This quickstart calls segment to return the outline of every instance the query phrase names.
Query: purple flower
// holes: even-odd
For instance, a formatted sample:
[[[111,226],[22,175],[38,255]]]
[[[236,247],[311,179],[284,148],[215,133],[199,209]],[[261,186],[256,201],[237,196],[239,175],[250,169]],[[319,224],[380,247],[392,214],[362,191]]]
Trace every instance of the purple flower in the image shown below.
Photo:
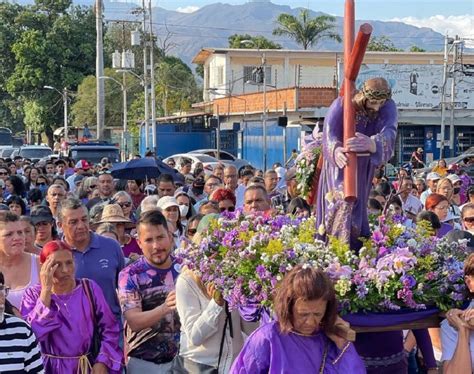
[[[416,280],[413,276],[404,274],[400,279],[400,280],[405,287],[412,288],[417,284]]]

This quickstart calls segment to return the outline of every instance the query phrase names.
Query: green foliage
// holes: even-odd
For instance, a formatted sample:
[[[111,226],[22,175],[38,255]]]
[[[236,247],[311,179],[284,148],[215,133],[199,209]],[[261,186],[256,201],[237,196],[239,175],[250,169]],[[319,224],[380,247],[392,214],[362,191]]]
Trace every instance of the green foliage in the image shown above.
[[[386,36],[381,36],[377,37],[375,36],[371,38],[367,47],[368,52],[369,51],[391,52],[395,52],[404,51],[401,49],[396,48],[392,41]]]
[[[281,45],[270,40],[261,35],[257,36],[252,36],[248,34],[234,34],[228,37],[229,48],[242,49],[281,49],[282,47]]]
[[[198,64],[195,69],[195,72],[200,78],[204,79],[204,65],[202,64]]]
[[[316,44],[321,40],[326,38],[335,40],[341,43],[341,38],[339,34],[335,32],[335,17],[327,15],[324,15],[313,18],[311,18],[307,9],[305,9],[300,11],[298,18],[290,14],[283,13],[279,15],[276,21],[279,26],[273,30],[273,35],[286,36],[294,40],[306,50]]]
[[[426,50],[422,48],[415,45],[414,45],[410,47],[409,51],[412,52],[426,52]]]
[[[62,90],[63,86],[73,91],[85,76],[94,72],[95,62],[95,17],[90,7],[71,7],[72,0],[36,0],[35,5],[25,6],[0,4],[0,65],[2,70],[0,76],[0,88],[8,92],[7,100],[11,103],[14,99],[14,105],[2,103],[0,122],[9,118],[19,120],[24,116],[25,125],[36,131],[52,134],[52,130],[63,122],[63,111],[61,97],[57,92],[42,89],[47,85]]]

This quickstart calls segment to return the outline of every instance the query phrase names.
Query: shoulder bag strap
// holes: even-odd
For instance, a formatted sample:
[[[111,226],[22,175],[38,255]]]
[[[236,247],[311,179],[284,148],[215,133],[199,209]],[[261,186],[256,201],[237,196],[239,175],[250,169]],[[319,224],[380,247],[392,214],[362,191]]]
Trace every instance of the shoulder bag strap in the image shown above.
[[[219,369],[223,351],[223,347],[226,333],[227,325],[229,323],[231,339],[233,336],[233,332],[231,316],[230,311],[229,311],[227,302],[225,301],[224,307],[226,316],[225,318],[225,322],[221,339],[220,345],[218,362],[217,371]]]
[[[81,282],[82,280],[83,287],[91,307],[91,312],[94,326],[97,326],[96,315],[96,311],[94,299],[93,300],[91,288],[88,279],[82,279]]]

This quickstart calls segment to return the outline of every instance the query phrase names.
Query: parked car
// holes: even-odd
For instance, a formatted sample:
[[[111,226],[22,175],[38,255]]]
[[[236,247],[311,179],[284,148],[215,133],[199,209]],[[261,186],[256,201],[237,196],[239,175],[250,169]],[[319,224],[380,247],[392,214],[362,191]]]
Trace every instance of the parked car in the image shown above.
[[[13,158],[19,155],[24,158],[27,158],[35,162],[42,158],[54,154],[51,148],[47,146],[43,145],[26,145],[28,146],[23,146],[13,151],[10,157]]]
[[[235,157],[235,156],[228,152],[220,150],[218,155],[221,157],[217,157],[218,153],[217,149],[198,149],[200,150],[195,150],[188,153],[197,154],[205,154],[213,157],[219,160],[227,162],[232,162],[232,163],[237,169],[238,170],[242,167],[248,165],[250,165],[248,161]]]
[[[0,149],[0,157],[4,158],[11,157],[11,156],[15,150],[16,149],[18,149],[11,146],[1,146]]]
[[[215,166],[219,164],[232,165],[232,161],[217,160],[217,159],[211,156],[205,154],[191,153],[185,153],[181,154],[178,154],[170,156],[164,159],[163,162],[167,163],[171,159],[173,159],[176,165],[176,167],[178,170],[182,159],[185,158],[191,160],[192,164],[192,171],[194,171],[195,165],[196,163],[201,162],[205,170],[206,174],[211,174]]]
[[[112,144],[103,142],[90,142],[88,143],[71,145],[69,148],[68,156],[75,160],[86,160],[93,164],[99,164],[103,157],[107,157],[111,163],[115,163],[120,162],[120,149],[116,146]]]

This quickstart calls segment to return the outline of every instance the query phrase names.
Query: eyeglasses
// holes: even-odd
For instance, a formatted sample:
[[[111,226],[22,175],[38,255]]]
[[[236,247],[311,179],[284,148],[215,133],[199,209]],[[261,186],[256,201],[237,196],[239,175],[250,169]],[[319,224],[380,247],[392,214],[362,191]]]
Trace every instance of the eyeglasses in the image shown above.
[[[94,189],[97,188],[97,185],[90,185],[90,189]]]
[[[224,212],[226,211],[233,212],[235,211],[235,207],[231,206],[233,207],[222,207],[220,208],[220,212]]]
[[[0,293],[2,293],[6,296],[8,296],[8,294],[10,289],[11,288],[4,285],[0,285]]]
[[[470,223],[474,223],[474,217],[466,217],[462,219],[464,220],[463,221]]]
[[[433,209],[446,210],[450,209],[449,208],[449,206],[441,206],[443,207],[439,206],[437,206]]]
[[[129,207],[133,204],[130,202],[126,202],[122,203],[118,203],[119,206],[123,208],[124,207]]]

